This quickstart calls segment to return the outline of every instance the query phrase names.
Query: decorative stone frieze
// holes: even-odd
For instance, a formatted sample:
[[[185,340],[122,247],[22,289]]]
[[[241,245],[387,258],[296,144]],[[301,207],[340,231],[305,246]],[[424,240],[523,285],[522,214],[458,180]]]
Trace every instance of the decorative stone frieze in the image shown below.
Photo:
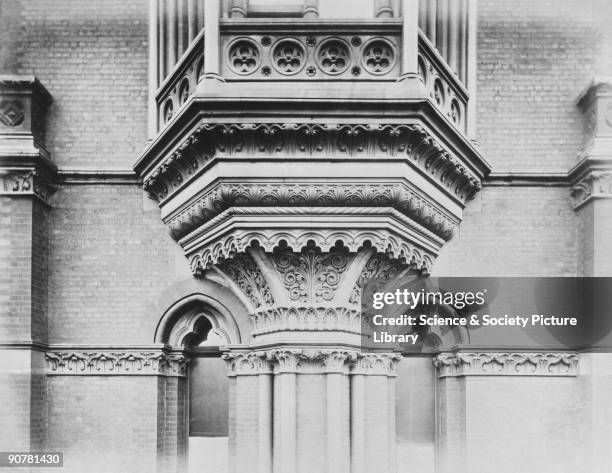
[[[248,77],[252,80],[262,79],[285,80],[366,80],[395,79],[399,78],[399,35],[379,34],[360,34],[356,31],[343,34],[329,34],[307,29],[290,35],[267,32],[260,34],[239,31],[233,34],[229,33],[222,37],[223,48],[226,52],[222,65],[222,73],[226,80],[236,80]]]
[[[481,188],[480,178],[457,159],[421,125],[371,124],[309,124],[255,123],[215,124],[202,123],[179,147],[145,177],[144,188],[158,199],[162,201],[180,188],[216,157],[230,158],[247,156],[251,159],[258,156],[283,155],[288,157],[308,153],[312,159],[333,157],[339,159],[361,156],[366,158],[383,157],[397,158],[402,157],[439,182],[454,196],[464,202],[472,198]]]
[[[45,353],[45,358],[47,362],[47,374],[52,375],[156,375],[185,377],[189,360],[181,354],[147,351],[78,351],[60,352],[50,351]]]
[[[319,332],[326,331],[342,332],[359,335],[361,331],[361,316],[359,308],[337,307],[318,307],[277,307],[255,312],[252,317],[254,322],[253,337],[279,332],[302,332],[315,331]]]
[[[290,230],[260,229],[256,231],[237,229],[230,234],[217,237],[203,245],[199,245],[195,251],[188,251],[187,254],[193,274],[200,275],[208,268],[225,259],[231,258],[236,254],[244,251],[253,245],[259,246],[267,252],[272,252],[275,248],[284,244],[289,247],[296,249],[301,249],[311,242],[323,251],[328,251],[339,242],[348,248],[352,252],[356,252],[361,248],[371,247],[393,259],[398,259],[424,272],[430,272],[435,258],[435,253],[411,244],[408,238],[404,239],[385,228],[381,225],[378,230],[337,230],[333,229],[329,230],[322,229],[317,231],[300,230],[296,229]],[[374,216],[378,213],[375,209],[371,212],[356,209],[357,211]],[[263,214],[267,210],[254,208],[249,210]],[[351,209],[342,209],[340,213],[346,215]],[[243,209],[232,209],[238,213]]]
[[[203,223],[215,217],[230,207],[259,206],[281,207],[285,206],[308,207],[358,206],[369,207],[393,207],[445,240],[450,240],[457,227],[459,220],[443,210],[404,183],[399,182],[384,184],[370,183],[366,184],[358,183],[345,184],[337,183],[261,183],[254,182],[242,183],[231,183],[223,182],[216,185],[200,194],[177,212],[164,219],[176,239],[183,237]]]
[[[578,355],[574,353],[563,353],[541,352],[526,353],[518,352],[511,353],[507,352],[467,352],[465,353],[443,353],[436,356],[433,361],[438,373],[438,377],[479,376],[577,376]]]
[[[401,355],[390,353],[377,353],[361,352],[355,349],[283,347],[276,349],[258,350],[245,352],[241,351],[230,351],[222,356],[227,361],[230,376],[277,373],[332,373],[395,376],[396,363],[401,359]]]

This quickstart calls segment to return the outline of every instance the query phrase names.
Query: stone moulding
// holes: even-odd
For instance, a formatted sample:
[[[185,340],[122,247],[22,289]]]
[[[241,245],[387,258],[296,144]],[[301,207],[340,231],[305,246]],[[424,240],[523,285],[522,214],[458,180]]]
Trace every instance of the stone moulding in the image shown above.
[[[578,355],[574,353],[536,352],[462,352],[460,353],[442,353],[433,358],[433,362],[439,378],[469,376],[578,376]]]
[[[410,243],[408,238],[401,238],[382,228],[376,231],[362,230],[324,230],[313,231],[303,230],[262,230],[254,231],[237,229],[213,241],[196,246],[195,250],[186,252],[193,274],[200,275],[207,269],[223,260],[233,258],[236,254],[244,252],[254,243],[270,253],[276,248],[283,244],[298,251],[312,242],[324,252],[328,252],[339,240],[351,252],[356,252],[363,247],[370,246],[394,259],[399,259],[421,271],[430,273],[435,256],[431,252],[421,249]]]
[[[372,352],[363,352],[354,349],[332,348],[315,348],[283,347],[263,350],[245,351],[230,351],[222,356],[227,361],[230,377],[241,375],[276,374],[291,373],[339,373],[347,375],[374,375],[391,377],[396,376],[396,367],[402,356],[394,353]]]
[[[215,157],[249,159],[274,156],[284,159],[293,156],[307,155],[311,159],[321,158],[348,159],[368,159],[384,157],[407,160],[435,180],[453,196],[463,202],[470,200],[481,188],[481,176],[463,164],[422,126],[417,124],[319,124],[245,123],[225,124],[201,123],[179,146],[144,176],[144,188],[162,203],[180,189],[204,168]]]
[[[447,241],[451,239],[458,225],[458,219],[450,215],[403,183],[367,184],[297,183],[218,183],[200,195],[179,211],[164,219],[175,239],[179,239],[230,207],[237,206],[271,206],[331,207],[335,206],[392,207]]]
[[[47,362],[47,375],[153,375],[185,377],[187,371],[188,359],[180,354],[173,354],[156,351],[78,351],[56,352],[50,351],[45,353],[45,358]]]
[[[252,316],[254,323],[254,329],[252,333],[254,337],[272,333],[292,331],[327,331],[342,332],[361,335],[361,314],[359,308],[337,307],[275,307],[256,312]]]

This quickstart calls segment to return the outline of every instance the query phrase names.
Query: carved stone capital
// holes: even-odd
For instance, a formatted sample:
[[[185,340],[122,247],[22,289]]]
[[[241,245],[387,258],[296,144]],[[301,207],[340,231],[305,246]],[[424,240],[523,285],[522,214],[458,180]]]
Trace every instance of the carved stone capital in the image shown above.
[[[512,353],[490,352],[443,353],[432,359],[440,378],[464,376],[577,376],[578,355],[574,353],[563,353],[541,352],[526,353],[518,352]]]
[[[272,366],[270,362],[268,354],[265,352],[230,352],[223,355],[223,359],[225,359],[228,365],[230,377],[241,375],[249,375],[268,374],[272,373]]]
[[[351,370],[351,374],[356,375],[382,375],[392,377],[396,376],[396,367],[398,362],[402,359],[401,355],[392,353],[365,353],[363,352],[358,354]]]
[[[211,278],[231,288],[247,307],[254,324],[252,335],[260,342],[293,341],[313,341],[314,332],[324,332],[340,334],[344,343],[358,343],[361,332],[360,297],[362,288],[374,279],[384,282],[411,270],[409,265],[384,253],[378,253],[372,248],[364,248],[352,253],[348,247],[336,245],[325,251],[311,242],[298,251],[282,244],[269,253],[263,247],[249,247],[246,252],[224,259],[220,263],[203,274],[203,278]]]
[[[348,363],[356,357],[356,353],[354,350],[334,349],[308,349],[296,347],[294,348],[282,348],[266,351],[267,356],[274,366],[274,371],[276,374],[291,373],[335,373],[348,374],[349,367]]]
[[[189,360],[181,354],[171,354],[162,352],[140,351],[80,351],[60,352],[50,351],[45,353],[45,358],[47,362],[47,374],[52,375],[152,375],[185,377]]]
[[[55,188],[47,175],[33,169],[20,169],[0,168],[0,193],[6,195],[31,195],[36,196],[48,203],[51,196],[55,191]]]
[[[576,210],[591,200],[602,198],[612,198],[612,163],[609,171],[592,171],[572,186],[570,191],[573,201],[573,205]]]

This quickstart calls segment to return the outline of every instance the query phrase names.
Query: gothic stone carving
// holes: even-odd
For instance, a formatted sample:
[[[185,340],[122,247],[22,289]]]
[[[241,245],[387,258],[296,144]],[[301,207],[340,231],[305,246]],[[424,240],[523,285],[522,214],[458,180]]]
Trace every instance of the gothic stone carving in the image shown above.
[[[571,194],[573,201],[574,208],[577,209],[593,198],[612,198],[612,171],[592,171],[571,188]]]
[[[222,357],[227,361],[230,376],[274,373],[278,374],[287,373],[306,373],[310,372],[325,373],[337,373],[348,374],[394,376],[397,363],[401,358],[399,354],[361,352],[357,350],[334,348],[312,348],[289,347],[245,352],[229,352]]]
[[[267,374],[272,372],[272,365],[269,359],[268,353],[264,352],[231,352],[223,354],[223,358],[227,363],[229,371],[228,375],[231,377],[238,375],[248,375]]]
[[[24,169],[20,170],[10,169],[0,169],[0,192],[8,194],[27,194],[36,196],[47,202],[51,196],[55,191],[54,187],[48,179],[42,174],[36,170]]]
[[[438,378],[475,375],[480,376],[577,376],[578,355],[574,353],[505,353],[489,352],[487,353],[442,353],[434,358],[434,365],[438,371]]]
[[[282,244],[295,249],[301,249],[311,241],[324,252],[330,250],[339,241],[352,252],[357,252],[360,248],[370,246],[394,259],[400,260],[404,263],[424,272],[430,272],[433,264],[434,255],[413,245],[406,240],[398,238],[386,230],[371,231],[351,230],[331,230],[309,231],[290,230],[274,231],[260,231],[256,232],[238,229],[229,234],[218,239],[214,243],[204,245],[188,255],[191,268],[194,274],[201,275],[208,268],[225,259],[231,258],[237,254],[243,252],[253,244],[260,246],[267,252],[271,252]]]
[[[332,331],[349,333],[359,335],[361,331],[361,315],[359,310],[345,307],[276,307],[256,312],[253,316],[254,325],[253,336],[258,336],[277,332],[296,331]]]
[[[347,248],[333,248],[325,254],[318,250],[313,245],[309,245],[300,252],[295,252],[289,247],[278,248],[272,253],[270,260],[280,277],[285,288],[288,292],[290,300],[301,303],[314,304],[332,300],[339,283],[340,277],[353,258],[349,256]]]
[[[364,158],[382,155],[404,157],[442,184],[453,195],[465,202],[473,197],[481,187],[480,179],[440,144],[421,125],[359,125],[267,124],[214,124],[204,123],[151,173],[144,182],[145,189],[162,202],[181,187],[216,155],[222,155],[227,158],[237,155],[250,157],[287,152],[298,155],[308,152],[313,158],[333,156],[337,158],[359,156]]]
[[[230,260],[222,262],[218,265],[219,269],[229,276],[239,287],[250,300],[255,308],[259,308],[263,306],[270,306],[274,305],[274,300],[267,283],[260,269],[250,256],[245,253],[240,253]]]
[[[450,240],[458,224],[457,220],[404,184],[399,183],[379,184],[355,184],[327,183],[323,184],[303,183],[254,183],[220,183],[203,193],[178,212],[165,220],[175,238],[183,237],[203,223],[210,220],[223,211],[233,206],[262,206],[279,207],[283,206],[326,207],[336,206],[393,207],[445,240]]]
[[[4,100],[0,102],[0,123],[7,127],[15,127],[20,125],[23,123],[25,116],[24,106],[22,102],[17,100]]]
[[[375,280],[380,283],[384,283],[390,280],[401,272],[406,267],[398,260],[392,259],[383,254],[377,253],[371,257],[367,263],[353,288],[349,303],[354,304],[360,304],[363,287],[370,281]]]
[[[277,80],[301,79],[324,80],[344,79],[357,77],[361,80],[373,80],[382,76],[386,78],[398,78],[399,68],[397,62],[399,37],[395,35],[380,36],[373,34],[356,36],[348,34],[335,35],[323,34],[313,31],[289,36],[282,34],[248,34],[244,36],[240,33],[223,35],[226,53],[222,64],[224,78],[239,79],[248,74],[258,79],[267,78]]]
[[[48,374],[57,375],[142,375],[185,376],[188,360],[182,355],[159,352],[137,351],[127,351],[123,352],[113,351],[72,351],[70,352],[46,352],[45,357],[48,367]]]

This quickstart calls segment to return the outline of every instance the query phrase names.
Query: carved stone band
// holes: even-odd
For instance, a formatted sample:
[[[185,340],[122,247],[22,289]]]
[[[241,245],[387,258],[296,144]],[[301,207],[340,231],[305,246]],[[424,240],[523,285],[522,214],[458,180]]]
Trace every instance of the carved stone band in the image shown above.
[[[399,259],[425,273],[430,272],[437,253],[443,242],[441,238],[422,228],[400,213],[391,209],[355,209],[351,208],[331,209],[319,212],[298,209],[291,215],[287,215],[287,209],[251,208],[234,208],[221,215],[193,234],[180,241],[190,262],[190,266],[194,274],[199,275],[211,266],[245,251],[253,244],[260,246],[267,252],[271,252],[283,243],[297,252],[311,241],[323,251],[328,251],[340,241],[351,252],[357,252],[363,247],[369,246],[395,259]],[[249,219],[255,219],[264,215],[274,217],[273,212],[283,217],[282,223],[287,228],[259,228],[251,231]],[[353,213],[359,217],[369,217],[360,221],[364,228],[346,229],[334,228],[341,219]],[[305,227],[305,219],[317,214],[321,217],[317,223],[319,228],[310,230]],[[326,221],[322,221],[323,216],[328,217]]]
[[[306,207],[332,207],[336,206],[369,207],[392,207],[447,241],[451,239],[458,224],[458,219],[449,214],[404,183],[369,184],[313,183],[290,182],[292,183],[220,183],[204,192],[179,211],[164,219],[175,239],[181,238],[230,207],[260,206],[279,207],[287,206]]]
[[[277,332],[290,331],[329,331],[342,332],[361,335],[361,321],[360,312],[357,308],[337,307],[277,307],[256,312],[253,316],[254,326],[253,337]]]
[[[433,361],[440,378],[466,376],[577,376],[578,354],[572,353],[533,352],[528,353],[518,352],[477,352],[464,353],[443,353],[435,357]]]
[[[216,156],[244,158],[268,157],[277,154],[281,157],[306,155],[310,159],[336,157],[378,158],[387,156],[395,159],[403,157],[444,186],[450,194],[465,202],[473,197],[481,187],[480,177],[434,139],[425,128],[417,124],[382,124],[378,125],[340,124],[220,124],[203,123],[174,151],[145,175],[144,188],[162,202],[193,178]]]
[[[45,357],[47,364],[47,374],[52,375],[152,375],[186,377],[188,361],[183,355],[149,351],[72,351],[70,352],[46,352]]]
[[[301,373],[335,373],[360,375],[395,376],[397,363],[401,358],[399,354],[361,352],[357,350],[331,349],[278,348],[267,350],[243,352],[239,351],[226,353],[223,357],[228,362],[229,376],[266,374]]]

